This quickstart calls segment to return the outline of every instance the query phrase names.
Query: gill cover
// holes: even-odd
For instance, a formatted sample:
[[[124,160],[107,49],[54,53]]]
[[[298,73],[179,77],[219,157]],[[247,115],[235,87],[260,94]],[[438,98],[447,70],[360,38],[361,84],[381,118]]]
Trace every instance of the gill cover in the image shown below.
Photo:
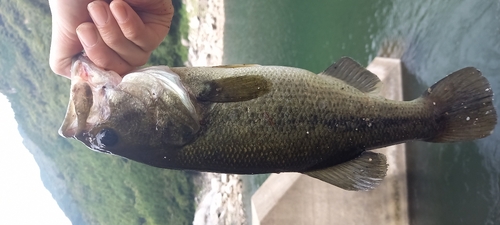
[[[158,125],[154,128],[162,133],[162,142],[169,146],[181,146],[191,141],[200,128],[200,116],[193,102],[194,98],[192,96],[182,83],[180,77],[166,66],[154,66],[137,70],[125,76],[119,88],[135,96],[142,96],[142,101],[148,106],[148,110],[154,120],[153,122]]]

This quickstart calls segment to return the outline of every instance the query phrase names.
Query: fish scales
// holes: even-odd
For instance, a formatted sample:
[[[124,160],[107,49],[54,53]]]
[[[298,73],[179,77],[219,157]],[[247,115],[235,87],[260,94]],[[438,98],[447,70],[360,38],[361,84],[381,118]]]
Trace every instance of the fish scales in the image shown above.
[[[217,171],[224,170],[231,173],[261,173],[295,171],[303,171],[331,166],[352,159],[365,150],[384,146],[410,139],[423,139],[436,132],[437,128],[429,105],[425,105],[420,102],[404,102],[388,100],[364,93],[331,76],[319,75],[301,69],[282,67],[269,67],[245,67],[232,70],[229,74],[226,69],[217,68],[193,70],[185,68],[171,68],[175,73],[179,74],[188,87],[197,86],[205,80],[222,78],[230,76],[261,75],[272,82],[272,90],[267,94],[258,98],[243,102],[223,103],[215,105],[207,119],[207,124],[197,140],[177,153],[178,161],[185,165],[189,164],[198,170]],[[236,150],[246,146],[242,152]]]
[[[74,59],[72,70],[72,85],[67,113],[59,132],[64,137],[77,139],[93,150],[117,155],[156,167],[174,169],[247,174],[279,172],[300,172],[347,190],[372,190],[385,178],[388,164],[385,155],[368,150],[412,140],[419,140],[431,142],[450,142],[479,139],[490,135],[497,122],[496,111],[492,102],[493,93],[488,82],[476,68],[469,67],[456,71],[427,89],[421,97],[411,101],[398,101],[388,100],[378,95],[381,80],[350,58],[344,57],[319,74],[297,68],[274,66],[238,65],[192,68],[170,68],[163,66],[148,67],[131,72],[122,78],[112,71],[106,71],[96,66],[82,55]]]

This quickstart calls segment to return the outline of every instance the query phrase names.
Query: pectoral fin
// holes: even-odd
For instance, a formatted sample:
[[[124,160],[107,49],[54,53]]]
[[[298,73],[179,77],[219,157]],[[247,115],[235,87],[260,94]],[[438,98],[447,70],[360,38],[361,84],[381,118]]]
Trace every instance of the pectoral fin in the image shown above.
[[[358,157],[352,160],[324,169],[307,172],[303,173],[305,174],[344,189],[356,191],[361,190],[367,191],[373,189],[381,183],[386,174],[388,165],[387,164],[385,155],[379,153],[365,152]]]
[[[219,102],[232,102],[245,101],[253,99],[261,96],[267,93],[271,90],[272,85],[270,81],[259,75],[246,75],[248,76],[231,77],[218,79],[209,81],[205,83],[205,87],[202,92],[198,95],[197,99],[202,101]]]

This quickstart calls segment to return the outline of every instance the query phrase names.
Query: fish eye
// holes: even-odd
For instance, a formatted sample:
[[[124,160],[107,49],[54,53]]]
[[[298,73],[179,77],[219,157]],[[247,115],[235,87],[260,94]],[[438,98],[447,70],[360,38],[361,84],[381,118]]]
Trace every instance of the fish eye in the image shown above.
[[[113,147],[118,141],[118,137],[114,131],[111,129],[105,128],[101,130],[100,130],[96,136],[96,138],[97,142],[100,147]]]

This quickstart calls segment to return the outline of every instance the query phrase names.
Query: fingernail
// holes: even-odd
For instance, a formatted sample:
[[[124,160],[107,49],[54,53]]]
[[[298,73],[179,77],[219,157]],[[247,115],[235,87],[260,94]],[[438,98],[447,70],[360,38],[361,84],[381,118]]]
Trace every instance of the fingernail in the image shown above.
[[[101,26],[105,25],[108,21],[109,16],[108,15],[107,11],[101,3],[93,2],[88,5],[88,10],[92,18],[92,19],[96,25]]]
[[[119,3],[117,3],[113,4],[112,9],[113,16],[114,16],[117,22],[122,23],[126,22],[128,18],[128,13],[126,9],[122,4],[124,4],[121,2]]]
[[[79,26],[76,31],[79,39],[85,46],[86,47],[92,47],[97,43],[98,39],[97,32],[93,27],[85,26]]]

